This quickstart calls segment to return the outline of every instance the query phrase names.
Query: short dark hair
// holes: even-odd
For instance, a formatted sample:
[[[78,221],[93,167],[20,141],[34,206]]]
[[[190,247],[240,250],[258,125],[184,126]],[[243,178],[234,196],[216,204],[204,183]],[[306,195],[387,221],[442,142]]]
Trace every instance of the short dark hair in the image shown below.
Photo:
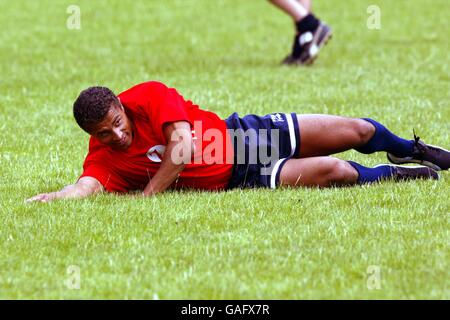
[[[114,93],[109,88],[98,86],[94,86],[83,90],[75,101],[73,107],[73,113],[76,121],[81,128],[87,132],[88,132],[92,126],[101,122],[105,117],[112,105],[120,106],[120,102]]]

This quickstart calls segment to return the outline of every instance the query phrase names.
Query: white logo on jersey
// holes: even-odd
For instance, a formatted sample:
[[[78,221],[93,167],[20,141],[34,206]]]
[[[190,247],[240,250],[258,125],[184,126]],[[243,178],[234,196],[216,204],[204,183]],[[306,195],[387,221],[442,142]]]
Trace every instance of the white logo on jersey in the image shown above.
[[[155,145],[148,150],[146,154],[149,159],[154,162],[160,162],[162,161],[162,157],[164,153],[166,147],[163,145]]]
[[[272,121],[275,122],[284,122],[284,120],[282,116],[280,115],[282,114],[277,113],[276,114],[272,114],[271,117]]]

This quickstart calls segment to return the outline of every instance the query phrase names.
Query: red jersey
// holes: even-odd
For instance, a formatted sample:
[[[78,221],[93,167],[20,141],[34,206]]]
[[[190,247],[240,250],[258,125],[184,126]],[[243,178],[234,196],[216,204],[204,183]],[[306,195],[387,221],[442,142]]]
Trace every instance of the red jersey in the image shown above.
[[[190,101],[186,101],[175,89],[170,88],[159,82],[152,81],[137,85],[117,95],[133,125],[134,129],[133,141],[126,151],[117,151],[99,142],[95,137],[91,136],[89,143],[89,150],[83,166],[84,170],[80,178],[86,176],[94,177],[103,185],[106,190],[113,192],[126,192],[132,190],[143,190],[160,166],[163,152],[167,143],[163,131],[163,124],[179,121],[185,121],[189,122],[193,131],[193,141],[195,145],[195,160],[185,166],[178,179],[172,184],[171,188],[191,188],[209,190],[224,189],[230,180],[232,169],[232,148],[225,148],[229,138],[225,121],[221,119],[214,113],[202,110]],[[209,145],[213,143],[214,139],[210,141],[206,138],[200,139],[208,129],[219,131],[225,141],[219,142],[223,149],[212,151],[215,162],[211,163],[205,154],[212,149]],[[216,161],[218,156],[222,160]]]

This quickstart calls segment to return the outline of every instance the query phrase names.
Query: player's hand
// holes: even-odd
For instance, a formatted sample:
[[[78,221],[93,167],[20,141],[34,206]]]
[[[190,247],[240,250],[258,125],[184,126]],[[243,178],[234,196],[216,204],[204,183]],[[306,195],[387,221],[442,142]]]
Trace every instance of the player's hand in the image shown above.
[[[36,202],[41,202],[46,203],[51,201],[57,199],[57,193],[55,192],[50,192],[52,193],[47,193],[39,194],[26,200],[25,202],[27,203]]]

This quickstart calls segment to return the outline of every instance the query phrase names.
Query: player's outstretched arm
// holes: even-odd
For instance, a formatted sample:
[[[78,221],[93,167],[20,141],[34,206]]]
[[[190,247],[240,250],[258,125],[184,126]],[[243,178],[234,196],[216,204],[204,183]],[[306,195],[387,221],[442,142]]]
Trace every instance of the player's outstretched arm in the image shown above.
[[[185,121],[178,121],[169,124],[164,127],[163,131],[166,138],[167,144],[160,167],[154,176],[149,182],[143,191],[143,195],[147,196],[162,192],[172,185],[172,184],[178,177],[180,173],[184,168],[186,164],[190,162],[191,158],[194,153],[194,148],[190,124]]]
[[[96,179],[92,177],[82,177],[74,184],[69,185],[65,187],[59,191],[49,193],[45,193],[39,194],[26,200],[26,202],[32,202],[36,201],[41,202],[48,202],[59,199],[78,198],[83,198],[94,194],[103,191],[103,187],[100,182]]]

